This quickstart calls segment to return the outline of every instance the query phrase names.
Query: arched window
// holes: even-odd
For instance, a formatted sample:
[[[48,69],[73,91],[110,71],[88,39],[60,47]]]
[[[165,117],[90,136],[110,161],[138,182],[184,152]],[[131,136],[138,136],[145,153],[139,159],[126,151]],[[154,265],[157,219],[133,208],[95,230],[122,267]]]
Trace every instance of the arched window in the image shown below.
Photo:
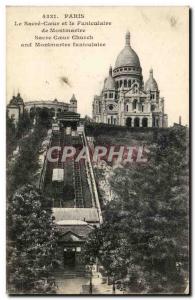
[[[128,103],[126,106],[126,110],[128,113]]]
[[[124,87],[127,87],[127,80],[124,80]]]
[[[132,118],[128,117],[126,120],[126,126],[128,127],[132,127]]]
[[[148,119],[147,118],[143,118],[142,121],[142,126],[144,127],[148,127]]]
[[[128,87],[131,87],[131,80],[129,80],[128,83]]]
[[[136,109],[137,107],[137,101],[138,100],[134,99],[133,104],[133,109]]]
[[[120,80],[120,88],[122,85],[122,80]]]
[[[140,119],[139,118],[135,118],[134,121],[134,127],[139,127],[140,125]]]

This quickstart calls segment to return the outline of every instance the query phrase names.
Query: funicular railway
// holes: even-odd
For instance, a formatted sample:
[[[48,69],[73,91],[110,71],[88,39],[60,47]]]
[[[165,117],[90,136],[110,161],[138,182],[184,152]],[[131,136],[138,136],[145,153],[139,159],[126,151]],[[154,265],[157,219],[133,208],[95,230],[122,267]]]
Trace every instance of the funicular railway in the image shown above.
[[[47,166],[44,181],[44,187],[43,187],[45,194],[51,197],[53,202],[52,205],[53,208],[97,208],[98,204],[95,196],[93,179],[91,174],[92,170],[90,168],[90,158],[78,160],[76,159],[79,152],[82,148],[86,146],[84,131],[79,131],[79,122],[67,120],[63,118],[59,118],[58,123],[53,125],[50,147],[59,147],[60,151],[53,151],[53,158],[57,158],[55,162],[47,161]],[[62,159],[64,147],[73,146],[76,150],[76,155],[65,160]]]
[[[55,218],[55,222],[59,232],[59,254],[61,257],[61,267],[64,271],[64,266],[78,267],[83,269],[82,262],[82,250],[83,244],[89,233],[93,230],[94,226],[99,226],[102,222],[102,217],[91,161],[88,154],[86,159],[76,159],[78,154],[83,147],[87,148],[87,141],[85,136],[84,127],[80,126],[78,114],[61,117],[53,124],[51,138],[49,147],[60,147],[61,151],[54,151],[53,159],[54,157],[56,162],[45,160],[45,167],[44,178],[40,181],[44,183],[42,188],[45,195],[51,199],[51,207]],[[76,155],[71,157],[62,162],[63,152],[64,146],[73,146],[76,150]]]
[[[81,136],[77,135],[77,133],[70,128],[61,128],[53,134],[51,143],[51,147],[55,147],[59,146],[62,151],[57,151],[56,155],[57,155],[57,162],[48,162],[48,168],[46,172],[45,183],[45,187],[44,189],[47,193],[47,187],[52,185],[54,198],[60,197],[60,203],[58,198],[56,200],[54,206],[65,207],[69,205],[72,207],[93,207],[92,202],[89,184],[87,177],[86,165],[84,161],[76,161],[76,156],[68,159],[64,163],[62,160],[63,150],[65,146],[74,146],[78,150],[82,149],[83,143]],[[69,191],[68,200],[66,204],[67,192]],[[54,171],[57,177],[54,179]],[[72,195],[71,204],[69,199]],[[63,181],[61,177],[61,176],[63,176]],[[72,186],[72,192],[70,191]],[[74,136],[71,135],[74,134]]]

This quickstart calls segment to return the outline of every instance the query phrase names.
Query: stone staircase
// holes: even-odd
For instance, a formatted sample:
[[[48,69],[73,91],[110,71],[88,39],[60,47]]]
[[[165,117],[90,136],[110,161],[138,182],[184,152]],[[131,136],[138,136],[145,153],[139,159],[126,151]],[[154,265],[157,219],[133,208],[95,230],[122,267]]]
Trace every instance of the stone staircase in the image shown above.
[[[57,278],[63,279],[68,278],[86,277],[90,276],[86,273],[85,269],[76,267],[77,268],[69,268],[63,269],[59,269],[54,272],[54,276]]]

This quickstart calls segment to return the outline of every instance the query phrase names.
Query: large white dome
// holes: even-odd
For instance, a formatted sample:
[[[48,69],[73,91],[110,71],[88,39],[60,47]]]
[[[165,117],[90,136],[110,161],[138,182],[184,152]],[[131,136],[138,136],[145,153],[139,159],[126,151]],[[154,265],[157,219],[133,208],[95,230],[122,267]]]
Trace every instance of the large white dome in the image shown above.
[[[131,48],[130,43],[130,34],[128,31],[126,34],[126,44],[124,48],[121,51],[118,56],[116,60],[115,67],[116,68],[124,66],[140,67],[140,63],[139,58],[135,51]]]

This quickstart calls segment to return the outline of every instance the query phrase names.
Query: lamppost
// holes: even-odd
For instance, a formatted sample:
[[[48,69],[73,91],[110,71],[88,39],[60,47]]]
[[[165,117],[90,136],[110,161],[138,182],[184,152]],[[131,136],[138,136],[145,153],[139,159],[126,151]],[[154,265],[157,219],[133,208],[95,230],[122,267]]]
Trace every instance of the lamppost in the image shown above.
[[[112,292],[114,295],[116,290],[115,283],[115,279],[113,279]]]
[[[93,273],[92,275],[93,265],[93,260],[94,259],[90,258],[90,279],[89,290],[89,294],[93,294],[93,288],[92,281],[92,277]]]

